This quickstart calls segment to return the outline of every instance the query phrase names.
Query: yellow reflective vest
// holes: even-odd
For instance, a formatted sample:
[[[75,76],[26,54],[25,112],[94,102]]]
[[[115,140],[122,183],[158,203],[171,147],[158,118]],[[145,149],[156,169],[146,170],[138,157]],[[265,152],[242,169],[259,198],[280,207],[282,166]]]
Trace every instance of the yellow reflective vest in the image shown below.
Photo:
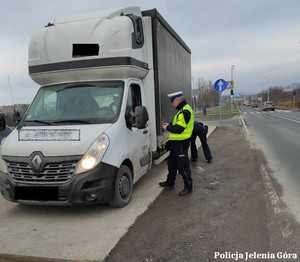
[[[173,120],[172,125],[179,125],[183,127],[184,129],[184,131],[183,132],[179,134],[175,133],[169,133],[169,139],[175,141],[179,141],[184,140],[190,138],[193,130],[194,124],[194,117],[192,108],[187,104],[184,107],[177,112]],[[191,114],[190,119],[188,123],[185,122],[185,120],[183,112],[184,110],[188,110],[190,113]]]

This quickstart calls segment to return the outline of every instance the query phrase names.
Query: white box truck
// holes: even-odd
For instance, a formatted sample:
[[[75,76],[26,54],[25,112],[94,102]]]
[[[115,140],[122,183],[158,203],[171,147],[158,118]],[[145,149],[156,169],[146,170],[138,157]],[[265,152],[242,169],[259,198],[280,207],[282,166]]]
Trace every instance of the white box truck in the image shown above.
[[[32,79],[41,86],[28,110],[17,127],[3,142],[0,163],[0,184],[2,196],[7,200],[21,203],[50,205],[69,204],[73,205],[102,203],[106,202],[115,207],[122,207],[129,203],[132,194],[133,184],[150,169],[154,159],[158,162],[165,157],[165,147],[169,135],[161,129],[161,121],[171,121],[175,113],[172,108],[166,94],[177,91],[183,91],[187,101],[190,102],[191,92],[191,52],[189,48],[163,18],[156,9],[141,11],[139,7],[126,7],[102,12],[59,18],[48,24],[43,30],[32,37],[29,47],[29,73]]]

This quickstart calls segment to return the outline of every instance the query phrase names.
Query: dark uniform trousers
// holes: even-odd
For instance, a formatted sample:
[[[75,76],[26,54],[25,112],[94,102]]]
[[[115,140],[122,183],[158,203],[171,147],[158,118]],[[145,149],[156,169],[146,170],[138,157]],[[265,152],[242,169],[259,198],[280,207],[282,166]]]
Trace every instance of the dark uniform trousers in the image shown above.
[[[188,150],[190,143],[190,139],[185,139],[187,140],[179,141],[170,141],[170,154],[168,158],[168,172],[167,181],[166,181],[168,185],[174,185],[176,177],[177,171],[180,173],[184,181],[185,188],[192,189],[192,180],[190,166],[189,168]]]
[[[198,135],[199,137],[201,142],[204,155],[206,160],[211,160],[212,158],[211,152],[209,147],[207,143],[207,139],[206,134],[207,136],[207,132],[202,123],[196,122],[195,123],[193,131],[191,138],[191,157],[194,161],[195,160],[198,158],[198,154],[196,144],[196,139]]]

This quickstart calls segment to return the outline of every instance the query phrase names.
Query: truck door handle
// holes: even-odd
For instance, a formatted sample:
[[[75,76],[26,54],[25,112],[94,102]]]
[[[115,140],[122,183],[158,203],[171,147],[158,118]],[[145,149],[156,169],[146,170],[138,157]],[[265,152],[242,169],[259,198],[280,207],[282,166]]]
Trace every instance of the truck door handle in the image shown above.
[[[144,130],[143,133],[143,134],[147,134],[148,132],[148,130]]]

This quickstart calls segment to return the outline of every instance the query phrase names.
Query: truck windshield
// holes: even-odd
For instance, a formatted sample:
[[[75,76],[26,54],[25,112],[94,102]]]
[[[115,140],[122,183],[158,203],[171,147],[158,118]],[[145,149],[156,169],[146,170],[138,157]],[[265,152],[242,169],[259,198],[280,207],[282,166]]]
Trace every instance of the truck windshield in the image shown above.
[[[65,84],[42,87],[37,94],[28,111],[25,117],[25,126],[40,125],[53,125],[107,123],[111,123],[117,120],[120,111],[122,98],[123,95],[124,83],[120,81],[105,82],[90,82],[71,84]]]

